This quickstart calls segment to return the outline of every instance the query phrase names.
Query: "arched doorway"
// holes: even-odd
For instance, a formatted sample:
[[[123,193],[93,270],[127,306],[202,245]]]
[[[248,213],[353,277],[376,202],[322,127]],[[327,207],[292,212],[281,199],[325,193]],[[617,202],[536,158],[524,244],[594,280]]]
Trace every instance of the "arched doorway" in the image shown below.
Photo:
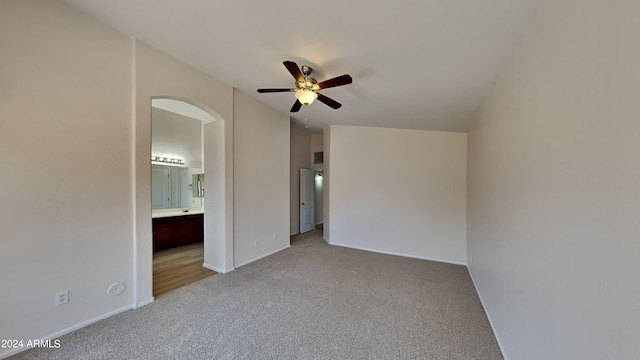
[[[178,99],[163,97],[153,97],[151,101],[151,159],[152,165],[151,182],[153,262],[153,293],[154,297],[215,274],[210,264],[204,261],[204,247],[211,253],[219,253],[223,250],[208,232],[215,231],[210,227],[204,228],[204,189],[205,170],[213,176],[225,169],[205,168],[204,127],[208,124],[217,121],[209,112],[191,103]],[[207,153],[208,156],[216,156],[216,153]],[[223,269],[216,268],[217,273]],[[211,189],[213,195],[217,192]]]
[[[204,235],[205,257],[203,266],[218,272],[227,272],[224,262],[225,246],[224,235],[225,201],[225,153],[224,120],[213,110],[189,100],[165,96],[154,96],[151,100],[151,107],[175,113],[201,122],[200,133],[200,167],[204,176],[204,183],[201,187],[201,197],[196,197],[201,203],[195,205],[202,207],[204,214]],[[175,128],[174,133],[179,132]]]
[[[138,117],[145,120],[136,124],[136,196],[135,218],[136,224],[136,241],[134,285],[134,307],[141,306],[153,301],[152,291],[152,256],[153,252],[152,231],[151,166],[151,121],[152,107],[168,108],[172,111],[201,121],[201,173],[205,173],[203,190],[205,195],[197,205],[201,205],[204,219],[204,267],[222,273],[233,270],[232,226],[233,206],[229,166],[231,157],[228,151],[230,138],[226,120],[210,108],[188,99],[174,96],[151,96],[146,109],[137,113]],[[179,159],[185,161],[186,166],[192,165],[185,159]]]

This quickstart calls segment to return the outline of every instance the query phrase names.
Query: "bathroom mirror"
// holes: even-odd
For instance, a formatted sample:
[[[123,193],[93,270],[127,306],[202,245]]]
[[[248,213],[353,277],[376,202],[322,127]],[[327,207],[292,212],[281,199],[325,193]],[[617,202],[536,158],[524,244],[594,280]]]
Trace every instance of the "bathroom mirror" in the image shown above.
[[[202,196],[194,196],[199,193],[196,191],[197,185],[194,181],[196,174],[202,177],[201,187],[203,183],[203,175],[201,169],[175,166],[162,165],[152,164],[152,209],[184,208],[197,207],[202,207]]]

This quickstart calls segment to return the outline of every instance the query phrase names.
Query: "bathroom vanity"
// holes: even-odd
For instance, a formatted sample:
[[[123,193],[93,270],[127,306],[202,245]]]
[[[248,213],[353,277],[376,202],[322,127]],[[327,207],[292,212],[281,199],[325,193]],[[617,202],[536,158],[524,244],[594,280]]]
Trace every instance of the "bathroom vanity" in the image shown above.
[[[203,213],[201,209],[192,209],[185,213],[180,209],[170,209],[162,211],[154,211],[152,220],[153,228],[153,252],[166,250],[196,243],[203,242],[204,238]]]

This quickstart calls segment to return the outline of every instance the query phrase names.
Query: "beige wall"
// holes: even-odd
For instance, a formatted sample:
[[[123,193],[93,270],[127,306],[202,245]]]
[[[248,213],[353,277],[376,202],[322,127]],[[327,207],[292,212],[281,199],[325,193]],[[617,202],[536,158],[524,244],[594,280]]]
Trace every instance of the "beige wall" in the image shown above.
[[[289,196],[290,120],[288,114],[280,112],[235,89],[234,92],[234,212],[234,266],[241,266],[277,251],[289,247]]]
[[[311,134],[310,163],[312,169],[317,170],[322,170],[324,165],[325,164],[314,164],[314,152],[322,152],[324,147],[324,139],[322,134]]]
[[[315,183],[315,220],[316,224],[322,224],[324,221],[324,178],[324,174],[320,173],[320,178],[316,172]],[[321,134],[311,134],[311,151],[310,158],[311,168],[317,171],[322,171],[324,168],[324,163],[320,164],[314,164],[314,152],[323,152],[324,148],[324,136]]]
[[[6,171],[0,179],[0,204],[4,207],[1,218],[0,265],[4,289],[0,302],[0,339],[24,339],[53,338],[102,318],[152,301],[152,252],[150,178],[151,122],[151,97],[158,96],[183,99],[209,110],[218,121],[205,125],[205,227],[208,236],[215,236],[224,253],[209,254],[215,247],[205,246],[205,262],[224,271],[234,268],[233,250],[236,244],[238,259],[246,263],[288,245],[289,116],[267,107],[227,85],[143,43],[108,28],[56,1],[0,1],[0,32],[12,36],[0,36],[0,120],[0,163]],[[126,290],[121,296],[111,297],[106,294],[108,286],[116,282],[125,282]],[[54,294],[69,289],[69,304],[54,307]],[[260,246],[247,250],[244,246],[263,235],[270,237],[260,242]],[[240,196],[234,201],[234,182],[238,183]],[[234,134],[234,110],[240,127]],[[234,238],[234,226],[241,228],[240,237]],[[0,357],[6,356],[12,350],[0,349]],[[234,150],[239,171],[234,174]],[[238,223],[234,222],[234,204],[237,208]],[[211,192],[214,183],[220,187],[218,192]]]
[[[341,126],[330,126],[330,144],[331,158],[324,170],[330,169],[330,204],[326,204],[330,217],[330,240],[332,244],[406,256],[462,264],[466,263],[466,134],[461,133]]]
[[[175,158],[176,157],[183,159],[185,167],[202,168],[202,150],[202,121],[172,112],[153,107],[152,110],[152,139],[151,150],[152,154],[162,156]]]
[[[323,191],[323,239],[329,243],[331,240],[330,225],[331,225],[330,209],[331,199],[330,195],[331,175],[331,153],[331,126],[326,126],[323,130],[323,152],[324,150]]]
[[[233,269],[233,172],[232,168],[233,156],[233,88],[140,41],[135,41],[135,52],[131,55],[135,60],[133,71],[135,75],[136,102],[135,123],[136,134],[135,143],[135,157],[136,235],[135,239],[136,253],[136,287],[138,291],[135,304],[144,304],[152,300],[152,246],[150,192],[149,186],[150,182],[151,116],[151,97],[167,97],[185,100],[210,112],[218,121],[223,122],[224,136],[213,139],[206,136],[216,136],[210,131],[205,131],[204,144],[205,150],[212,149],[209,145],[223,137],[225,146],[224,161],[217,159],[218,154],[204,153],[205,189],[208,196],[204,197],[205,219],[205,264],[217,271],[227,271]],[[213,170],[225,179],[224,183],[214,182]],[[212,168],[211,164],[219,164],[217,169]]]
[[[0,7],[0,146],[2,174],[0,178],[0,230],[0,270],[2,286],[0,301],[0,339],[36,339],[78,326],[88,319],[93,319],[129,308],[133,301],[133,268],[132,129],[131,119],[132,107],[131,40],[53,1],[1,1]],[[107,287],[116,282],[124,282],[128,287],[122,295],[114,297],[106,296]],[[54,307],[54,294],[63,290],[69,290],[69,304]],[[0,357],[7,353],[8,349],[0,349]]]
[[[225,120],[223,121],[216,121],[204,124],[203,130],[204,140],[204,164],[205,182],[204,186],[205,192],[204,202],[205,212],[204,224],[205,236],[205,257],[203,266],[212,270],[223,273],[233,270],[233,196],[232,191],[233,179],[232,162],[228,159],[230,150],[228,145],[230,136],[228,128],[233,125],[231,121]]]
[[[290,163],[290,235],[299,233],[300,215],[300,168],[305,168],[310,169],[311,165],[309,153],[311,152],[311,134],[299,124],[292,120],[291,122],[290,151],[291,156]]]
[[[600,1],[596,0],[544,0],[506,65],[496,86],[469,133],[468,253],[471,272],[506,357],[512,359],[640,359],[640,283],[637,278],[640,273],[640,190],[640,111],[638,105],[640,90],[640,21],[640,2],[633,0]]]

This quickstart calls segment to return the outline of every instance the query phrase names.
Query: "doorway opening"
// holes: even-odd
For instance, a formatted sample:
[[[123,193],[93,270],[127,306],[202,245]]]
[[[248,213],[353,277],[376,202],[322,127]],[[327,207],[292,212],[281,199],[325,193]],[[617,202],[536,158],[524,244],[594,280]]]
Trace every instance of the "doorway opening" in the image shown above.
[[[323,171],[301,168],[300,171],[300,223],[299,233],[302,234],[317,229],[322,229],[323,221]]]
[[[222,170],[216,167],[206,168],[205,143],[212,140],[205,137],[205,126],[217,120],[204,109],[184,100],[165,97],[153,97],[151,101],[151,158],[152,226],[153,276],[152,284],[153,297],[217,273],[207,266],[205,252],[225,250],[215,248],[216,241],[211,241],[215,231],[207,231],[208,210],[204,200],[205,189],[205,170],[214,177]],[[216,153],[208,155],[216,158]],[[220,192],[213,188],[212,193]]]

